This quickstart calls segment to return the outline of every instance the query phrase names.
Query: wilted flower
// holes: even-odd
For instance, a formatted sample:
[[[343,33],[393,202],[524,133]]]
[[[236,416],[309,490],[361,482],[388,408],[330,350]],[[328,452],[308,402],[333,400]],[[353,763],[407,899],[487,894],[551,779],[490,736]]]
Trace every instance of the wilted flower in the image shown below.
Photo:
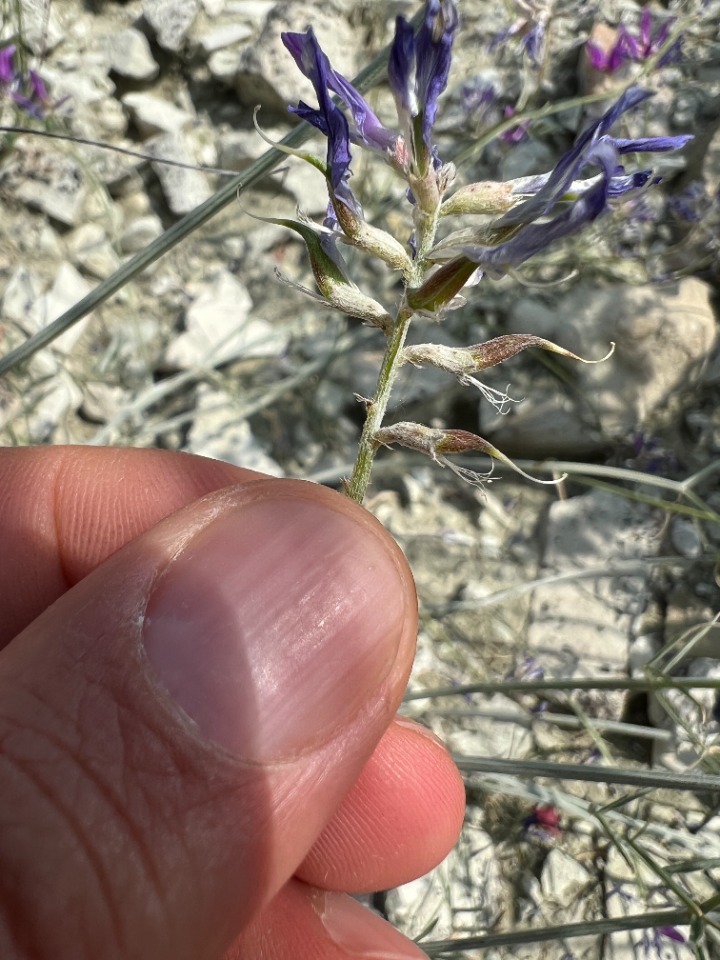
[[[609,208],[609,201],[647,184],[653,172],[646,170],[627,175],[620,161],[621,156],[632,153],[663,152],[681,148],[692,136],[661,137],[630,139],[613,138],[607,133],[620,116],[652,95],[638,88],[631,88],[597,121],[581,134],[576,143],[549,174],[521,180],[516,184],[516,193],[529,197],[512,208],[477,237],[476,242],[463,244],[457,248],[462,257],[477,265],[490,275],[499,276],[520,265],[559,239],[573,235],[595,220]],[[579,176],[587,167],[600,167],[601,173],[587,181],[579,181]]]

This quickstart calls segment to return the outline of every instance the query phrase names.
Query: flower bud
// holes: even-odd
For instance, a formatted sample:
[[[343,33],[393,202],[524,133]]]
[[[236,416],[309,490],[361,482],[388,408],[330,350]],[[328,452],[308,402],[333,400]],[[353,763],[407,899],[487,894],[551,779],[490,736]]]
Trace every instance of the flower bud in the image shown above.
[[[411,262],[403,246],[390,234],[367,223],[362,217],[358,216],[341,201],[333,204],[338,223],[351,244],[379,258],[393,269],[400,270],[405,273],[411,269]]]
[[[505,213],[518,202],[518,198],[512,195],[512,185],[508,183],[489,181],[483,181],[466,185],[460,188],[440,206],[440,216],[467,214],[482,214],[495,215]]]
[[[463,256],[453,259],[434,270],[418,288],[407,290],[407,304],[414,310],[419,310],[435,313],[448,304],[468,282],[477,270],[477,265]]]

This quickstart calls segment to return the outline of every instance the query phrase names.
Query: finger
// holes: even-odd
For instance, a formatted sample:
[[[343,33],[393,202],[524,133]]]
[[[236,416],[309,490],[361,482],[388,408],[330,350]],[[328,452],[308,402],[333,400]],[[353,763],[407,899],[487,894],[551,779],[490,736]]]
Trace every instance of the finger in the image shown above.
[[[413,943],[397,931],[387,922],[345,894],[322,891],[297,881],[291,881],[241,935],[226,954],[224,960],[331,960],[357,960],[361,958],[376,958],[384,960],[427,960],[426,955]]]
[[[391,888],[410,881],[426,873],[439,863],[455,845],[462,826],[465,804],[464,786],[458,770],[444,746],[427,730],[407,720],[397,719],[388,729],[354,786],[295,874],[308,884],[325,889],[358,893]]]
[[[0,904],[4,921],[0,957],[83,958],[192,958],[219,955],[254,911],[273,897],[298,866],[361,771],[398,705],[409,671],[417,624],[412,578],[399,550],[374,518],[343,497],[309,483],[268,480],[217,492],[179,512],[114,554],[44,612],[0,654],[0,823]]]
[[[48,447],[0,450],[0,534],[10,549],[0,573],[0,605],[11,611],[0,623],[0,643],[4,628],[8,641],[15,622],[28,623],[72,584],[81,579],[110,554],[170,513],[209,491],[262,475],[213,460],[169,452],[122,448]],[[457,771],[445,752],[430,740],[394,735],[394,724],[369,762],[369,767],[342,803],[338,825],[333,824],[301,869],[311,883],[322,877],[332,878],[332,886],[341,890],[380,889],[396,885],[426,871],[442,858],[455,840],[457,812],[464,799]],[[382,832],[373,829],[377,809],[384,809],[384,821],[398,827],[391,844]],[[34,549],[46,530],[55,537],[56,553]],[[401,789],[395,790],[395,771],[401,768],[403,747],[410,751]],[[394,788],[386,789],[381,781],[386,773]],[[382,758],[387,746],[392,748],[390,757]],[[33,589],[23,591],[22,585],[29,582]]]
[[[3,562],[0,566],[0,649],[65,591],[116,550],[170,514],[214,490],[263,476],[214,460],[170,452],[124,448],[68,447],[0,448],[0,538],[3,545]]]

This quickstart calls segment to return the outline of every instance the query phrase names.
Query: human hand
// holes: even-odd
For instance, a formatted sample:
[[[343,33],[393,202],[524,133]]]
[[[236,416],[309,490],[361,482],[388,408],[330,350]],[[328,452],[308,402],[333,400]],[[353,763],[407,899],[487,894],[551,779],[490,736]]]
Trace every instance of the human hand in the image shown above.
[[[399,549],[371,515],[337,494],[307,483],[272,479],[215,461],[155,451],[49,447],[0,451],[0,957],[64,960],[245,958],[259,960],[347,960],[351,957],[418,958],[424,954],[392,928],[348,897],[346,891],[381,889],[407,881],[431,868],[452,847],[461,823],[464,798],[461,781],[446,751],[418,726],[393,718],[408,678],[416,632],[416,605],[411,575]]]

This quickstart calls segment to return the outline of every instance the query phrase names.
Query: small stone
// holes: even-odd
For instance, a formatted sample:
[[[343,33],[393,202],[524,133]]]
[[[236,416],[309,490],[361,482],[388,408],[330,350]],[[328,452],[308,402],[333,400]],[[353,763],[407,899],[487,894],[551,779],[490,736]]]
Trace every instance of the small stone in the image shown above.
[[[45,328],[91,291],[91,286],[70,263],[64,262],[59,267],[51,289],[37,299],[26,316],[26,325],[30,334]],[[66,355],[70,353],[82,335],[90,317],[86,316],[63,333],[52,342],[52,347],[56,351]]]
[[[153,213],[135,220],[126,227],[120,237],[120,248],[125,253],[135,253],[143,249],[163,233],[163,227],[159,217]]]
[[[583,895],[594,881],[593,877],[577,860],[557,848],[550,851],[543,867],[541,878],[541,886],[544,897],[551,902],[567,907],[578,901],[582,901]]]
[[[186,331],[175,338],[166,351],[165,362],[173,368],[192,369],[199,365],[216,366],[231,360],[275,356],[287,347],[287,335],[273,328],[267,321],[251,317],[252,302],[245,286],[227,271],[220,271],[187,310],[185,321]]]
[[[234,23],[221,26],[201,35],[198,42],[201,51],[206,55],[211,54],[218,50],[239,44],[253,35],[253,28],[241,23]]]
[[[26,318],[33,303],[41,294],[40,282],[31,271],[22,265],[15,269],[8,279],[2,298],[2,320],[23,322]]]
[[[152,166],[162,187],[165,198],[172,213],[178,216],[182,216],[194,209],[210,197],[211,191],[207,179],[199,170],[173,166],[161,163],[153,162]],[[150,154],[158,158],[168,159],[191,165],[197,162],[186,138],[179,133],[166,133],[156,137],[146,143],[146,148]]]
[[[700,556],[703,548],[700,534],[695,523],[688,519],[676,516],[670,524],[670,538],[673,549],[681,556],[693,559]]]
[[[200,8],[200,0],[143,0],[143,16],[152,29],[159,45],[168,51],[175,52],[179,51],[183,44]]]
[[[102,227],[95,223],[86,223],[77,228],[68,239],[68,248],[74,263],[96,278],[103,279],[109,276],[116,270],[120,263],[119,258]]]
[[[148,41],[144,34],[135,28],[131,27],[121,31],[109,38],[110,67],[115,72],[125,78],[141,81],[149,81],[155,78],[159,72],[159,67],[152,55]]]
[[[158,97],[143,92],[133,92],[122,96],[122,102],[125,106],[143,138],[160,133],[172,133],[182,130],[192,122],[193,118],[191,114]]]
[[[280,466],[262,447],[253,435],[247,420],[238,419],[236,408],[237,401],[226,392],[201,385],[198,391],[198,400],[195,417],[188,438],[187,451],[202,456],[209,457],[278,477],[284,476],[284,472]]]
[[[89,421],[98,424],[105,423],[117,415],[127,401],[127,396],[121,387],[115,386],[101,382],[86,382],[83,389],[83,400],[81,408],[82,415]]]
[[[29,172],[28,178],[18,185],[16,197],[28,206],[41,210],[50,217],[68,226],[74,226],[79,218],[86,193],[85,177],[79,166],[68,156],[49,151],[44,155],[45,165],[35,173]]]

